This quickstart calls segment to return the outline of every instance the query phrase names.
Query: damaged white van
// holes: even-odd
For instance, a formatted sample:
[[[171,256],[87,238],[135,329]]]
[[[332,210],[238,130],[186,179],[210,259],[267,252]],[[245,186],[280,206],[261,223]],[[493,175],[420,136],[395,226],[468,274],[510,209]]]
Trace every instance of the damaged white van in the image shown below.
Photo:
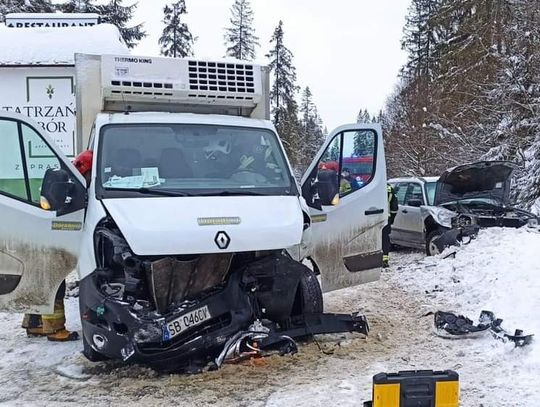
[[[348,124],[332,132],[298,186],[279,138],[269,118],[268,75],[266,68],[249,63],[113,56],[76,55],[78,136],[87,139],[88,148],[93,151],[93,169],[89,185],[43,131],[30,118],[0,112],[0,307],[2,311],[52,313],[55,294],[63,279],[76,267],[80,278],[80,312],[83,330],[84,353],[90,360],[121,359],[169,370],[195,370],[240,354],[244,345],[251,353],[273,346],[288,346],[290,338],[342,331],[368,332],[363,316],[324,314],[318,274],[325,292],[379,279],[381,262],[381,231],[387,219],[385,158],[379,125]],[[345,161],[350,175],[363,179],[361,186],[342,188],[347,179],[341,176]]]

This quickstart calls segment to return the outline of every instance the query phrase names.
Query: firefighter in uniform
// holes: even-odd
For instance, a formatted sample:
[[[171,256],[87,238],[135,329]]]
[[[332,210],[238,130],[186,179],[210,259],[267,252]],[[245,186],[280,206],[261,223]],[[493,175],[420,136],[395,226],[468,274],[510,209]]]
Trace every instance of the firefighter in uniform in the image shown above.
[[[31,337],[38,336],[47,336],[48,340],[61,342],[77,340],[79,337],[77,332],[70,332],[65,327],[64,297],[66,288],[65,281],[63,281],[56,293],[53,314],[25,314],[22,323],[22,327],[26,329],[27,336]],[[85,178],[88,186],[90,180],[91,169],[92,163],[92,151],[85,151],[77,156],[73,162],[74,166],[78,169]]]
[[[390,238],[391,226],[398,211],[398,202],[393,188],[391,185],[387,185],[388,207],[389,210],[388,215],[388,222],[385,226],[382,231],[382,238],[383,260],[383,267],[385,268],[389,267]]]
[[[79,337],[77,332],[70,332],[65,327],[64,299],[66,286],[65,287],[65,280],[60,286],[56,294],[53,314],[45,314],[41,315],[37,314],[25,314],[23,320],[22,327],[26,329],[27,335],[29,337],[40,336],[47,336],[47,340],[60,342],[77,340]]]

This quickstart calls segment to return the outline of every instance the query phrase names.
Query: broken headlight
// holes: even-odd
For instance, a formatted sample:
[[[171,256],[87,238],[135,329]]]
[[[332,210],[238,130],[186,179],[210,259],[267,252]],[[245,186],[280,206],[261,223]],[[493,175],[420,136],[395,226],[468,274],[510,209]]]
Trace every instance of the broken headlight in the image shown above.
[[[466,215],[461,214],[453,218],[451,222],[452,228],[463,228],[469,226],[470,226],[476,223],[473,217]]]
[[[456,213],[445,208],[439,207],[430,207],[429,211],[435,219],[437,223],[444,227],[450,228],[452,225],[452,220],[456,215]]]

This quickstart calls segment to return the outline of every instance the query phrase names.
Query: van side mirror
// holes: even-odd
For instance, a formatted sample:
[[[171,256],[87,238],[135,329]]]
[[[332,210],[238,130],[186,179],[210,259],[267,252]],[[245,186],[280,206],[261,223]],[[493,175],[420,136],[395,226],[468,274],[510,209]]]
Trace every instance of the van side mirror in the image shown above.
[[[42,185],[41,190],[40,204],[42,208],[47,210],[56,211],[58,216],[73,212],[83,208],[86,203],[86,190],[79,182],[71,179],[69,172],[63,169],[48,169],[45,174]]]
[[[408,199],[407,205],[413,207],[421,207],[423,204],[422,200],[418,199],[410,199],[409,201]]]
[[[318,170],[318,177],[317,188],[320,199],[322,205],[328,206],[332,205],[336,205],[340,201],[335,199],[337,195],[339,197],[338,175],[336,171],[332,170]]]
[[[308,206],[316,209],[321,210],[322,208],[318,192],[318,182],[315,177],[311,177],[306,180],[302,186],[302,194]]]

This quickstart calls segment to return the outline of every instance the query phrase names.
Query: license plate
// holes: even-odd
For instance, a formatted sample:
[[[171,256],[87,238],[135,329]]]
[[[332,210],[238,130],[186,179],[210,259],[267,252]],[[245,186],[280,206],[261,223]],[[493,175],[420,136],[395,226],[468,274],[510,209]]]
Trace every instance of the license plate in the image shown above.
[[[211,316],[207,306],[203,307],[187,313],[167,323],[167,327],[169,339],[171,339],[190,328],[194,327],[211,318]]]

